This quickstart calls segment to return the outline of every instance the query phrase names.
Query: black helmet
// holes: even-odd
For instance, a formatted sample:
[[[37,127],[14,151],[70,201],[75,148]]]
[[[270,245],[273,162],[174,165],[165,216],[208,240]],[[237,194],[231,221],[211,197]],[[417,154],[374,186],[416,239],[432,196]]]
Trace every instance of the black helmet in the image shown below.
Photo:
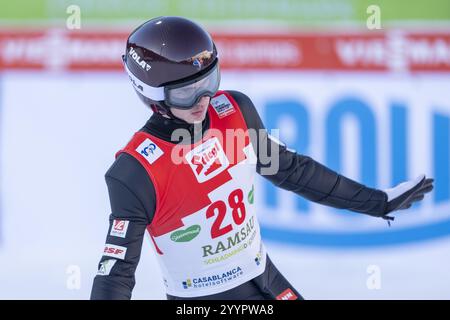
[[[123,58],[124,65],[135,90],[143,102],[157,112],[171,115],[169,107],[188,109],[194,106],[202,96],[207,95],[212,97],[217,91],[220,83],[220,75],[217,50],[211,37],[202,27],[187,19],[179,17],[159,17],[147,21],[132,32],[128,38],[126,48],[126,52]]]

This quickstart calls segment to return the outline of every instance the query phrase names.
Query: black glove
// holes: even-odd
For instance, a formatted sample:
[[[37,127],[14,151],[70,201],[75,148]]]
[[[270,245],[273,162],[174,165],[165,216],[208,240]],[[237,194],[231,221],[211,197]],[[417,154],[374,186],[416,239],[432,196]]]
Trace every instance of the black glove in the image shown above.
[[[425,194],[429,192],[433,189],[433,179],[429,178],[427,179],[425,175],[421,175],[415,179],[410,181],[404,182],[392,188],[383,190],[387,196],[387,204],[385,212],[384,219],[389,220],[394,220],[394,218],[386,215],[392,212],[397,210],[401,210],[410,208],[414,202],[423,200]]]

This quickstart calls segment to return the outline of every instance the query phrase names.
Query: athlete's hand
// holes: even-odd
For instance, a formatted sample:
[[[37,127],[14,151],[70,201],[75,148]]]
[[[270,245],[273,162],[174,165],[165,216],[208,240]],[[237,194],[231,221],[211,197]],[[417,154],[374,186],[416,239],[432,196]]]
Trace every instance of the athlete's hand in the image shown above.
[[[424,197],[426,193],[430,192],[433,188],[433,179],[429,178],[427,179],[425,175],[421,175],[415,179],[410,181],[404,182],[392,188],[383,190],[387,194],[388,200],[387,207],[386,207],[385,218],[392,220],[392,217],[386,216],[388,214],[393,211],[407,209],[411,207],[413,203],[417,201],[421,201]]]

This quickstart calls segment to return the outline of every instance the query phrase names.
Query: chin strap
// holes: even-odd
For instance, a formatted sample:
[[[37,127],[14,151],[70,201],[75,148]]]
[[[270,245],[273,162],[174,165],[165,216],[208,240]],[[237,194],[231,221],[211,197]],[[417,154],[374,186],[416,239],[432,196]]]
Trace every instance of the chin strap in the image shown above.
[[[155,104],[153,104],[149,106],[151,108],[153,112],[157,113],[164,117],[173,121],[176,123],[181,124],[188,124],[187,122],[177,117],[171,112],[169,108],[165,108]]]
[[[167,109],[155,104],[151,104],[150,107],[153,112],[159,114],[163,116],[169,116],[171,119],[173,116],[173,114],[171,114],[170,110]]]
[[[161,106],[155,105],[150,105],[150,107],[155,114],[161,117],[165,125],[171,127],[176,126],[174,127],[184,128],[188,130],[192,138],[191,143],[193,143],[200,140],[203,135],[209,122],[208,119],[208,115],[201,123],[195,124],[189,123],[177,117],[169,110]]]
[[[187,126],[189,128],[187,128],[191,133],[195,135],[194,129],[195,129],[197,125],[189,123],[177,117],[169,110],[157,105],[151,105],[150,107],[154,113],[158,114],[159,115],[164,118],[164,120],[172,122],[173,124],[180,125],[183,127]],[[205,123],[204,119],[201,124],[201,127],[203,127]]]

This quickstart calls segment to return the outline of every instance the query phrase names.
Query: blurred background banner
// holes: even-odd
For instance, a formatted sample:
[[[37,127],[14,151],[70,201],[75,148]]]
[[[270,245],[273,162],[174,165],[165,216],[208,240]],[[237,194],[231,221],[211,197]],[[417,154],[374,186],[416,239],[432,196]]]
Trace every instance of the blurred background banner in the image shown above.
[[[414,72],[425,71],[442,73],[450,71],[450,31],[430,32],[411,32],[395,29],[390,31],[365,32],[349,31],[318,33],[309,32],[259,33],[216,32],[212,33],[220,53],[221,68],[246,71],[251,70],[320,71],[406,71]],[[0,67],[7,70],[28,69],[67,71],[95,71],[99,70],[110,71],[122,71],[121,61],[117,59],[123,52],[128,32],[89,31],[66,31],[56,28],[42,30],[6,30],[0,32]]]
[[[274,263],[307,299],[450,299],[450,98],[450,2],[441,0],[415,1],[367,1],[363,0],[315,1],[287,0],[231,1],[94,1],[0,1],[0,299],[88,299],[108,228],[109,202],[103,175],[114,160],[114,155],[146,121],[151,113],[137,98],[121,65],[127,35],[145,20],[162,15],[179,15],[194,19],[209,28],[218,48],[222,74],[221,88],[242,91],[252,99],[268,129],[279,129],[281,138],[288,146],[350,177],[373,187],[387,188],[423,173],[435,178],[435,190],[419,205],[399,214],[390,229],[384,220],[319,206],[276,188],[260,178],[255,196],[263,236]],[[134,295],[136,299],[165,299],[164,288],[149,239],[144,244]]]

